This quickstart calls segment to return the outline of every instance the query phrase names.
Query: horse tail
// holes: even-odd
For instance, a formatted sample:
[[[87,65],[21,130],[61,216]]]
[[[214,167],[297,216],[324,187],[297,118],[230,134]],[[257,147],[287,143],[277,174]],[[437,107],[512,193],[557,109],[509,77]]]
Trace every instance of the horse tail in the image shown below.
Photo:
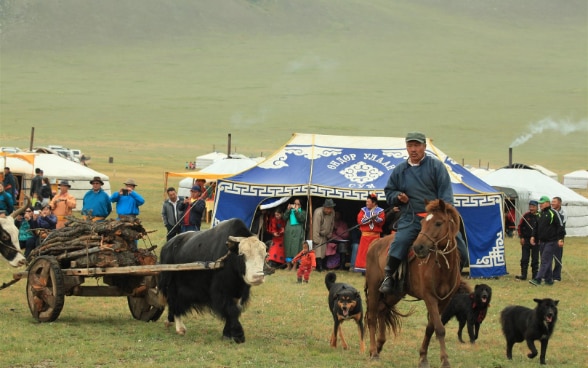
[[[460,293],[467,294],[471,294],[473,291],[472,287],[467,283],[465,281],[461,280],[457,291],[456,294],[462,294]]]

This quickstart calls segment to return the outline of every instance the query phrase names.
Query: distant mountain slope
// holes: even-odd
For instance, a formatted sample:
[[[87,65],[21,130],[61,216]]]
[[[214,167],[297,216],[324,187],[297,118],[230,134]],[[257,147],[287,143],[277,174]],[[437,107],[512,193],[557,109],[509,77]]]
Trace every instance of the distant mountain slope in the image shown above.
[[[431,22],[441,22],[449,24],[459,24],[463,22],[498,23],[505,27],[586,25],[587,4],[586,0],[567,0],[563,1],[543,0],[490,1],[484,0],[448,0],[444,1],[432,0],[336,0],[220,0],[210,1],[176,0],[172,1],[152,0],[0,0],[0,18],[2,47],[6,50],[14,48],[47,48],[136,43],[197,38],[206,35],[248,34],[274,36],[283,34],[322,35],[335,33],[344,35],[380,37],[390,33],[415,31]]]

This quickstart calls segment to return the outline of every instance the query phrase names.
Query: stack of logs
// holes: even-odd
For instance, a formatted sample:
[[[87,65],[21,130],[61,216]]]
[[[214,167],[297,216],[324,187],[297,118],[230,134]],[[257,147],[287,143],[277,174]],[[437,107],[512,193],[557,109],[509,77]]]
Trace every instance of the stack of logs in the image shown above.
[[[46,234],[40,234],[41,238],[46,235],[40,246],[31,252],[28,260],[40,256],[54,256],[63,263],[69,261],[71,267],[112,267],[151,264],[155,264],[157,259],[153,251],[154,247],[147,249],[138,249],[135,242],[148,234],[137,217],[121,216],[120,220],[113,219],[97,222],[71,217],[67,217],[68,221],[63,228],[51,231]]]

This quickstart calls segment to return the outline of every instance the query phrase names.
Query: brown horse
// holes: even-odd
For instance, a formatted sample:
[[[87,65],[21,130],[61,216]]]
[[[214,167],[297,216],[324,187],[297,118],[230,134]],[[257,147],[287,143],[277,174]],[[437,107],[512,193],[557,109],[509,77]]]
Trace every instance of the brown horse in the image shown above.
[[[460,259],[455,238],[459,228],[459,214],[453,206],[439,199],[426,203],[427,216],[421,220],[422,229],[414,242],[409,256],[407,273],[405,279],[405,293],[425,302],[428,313],[428,322],[420,350],[419,367],[428,367],[427,350],[434,331],[440,343],[440,357],[443,367],[450,367],[445,345],[445,329],[441,321],[440,315],[460,286],[469,291],[467,285],[461,284]],[[370,358],[378,359],[389,329],[396,335],[400,332],[401,318],[413,313],[401,314],[395,306],[405,295],[382,294],[378,290],[384,278],[384,271],[389,247],[394,237],[394,233],[371,243],[367,255],[365,288],[367,304],[366,320],[368,325],[370,341]]]

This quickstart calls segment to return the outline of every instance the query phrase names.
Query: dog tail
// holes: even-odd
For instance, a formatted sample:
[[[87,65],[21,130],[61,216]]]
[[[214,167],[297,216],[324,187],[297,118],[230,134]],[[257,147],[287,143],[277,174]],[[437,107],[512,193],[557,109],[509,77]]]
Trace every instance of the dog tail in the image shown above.
[[[336,279],[336,273],[332,272],[328,272],[325,277],[325,283],[327,290],[330,290],[331,286],[335,283]]]

